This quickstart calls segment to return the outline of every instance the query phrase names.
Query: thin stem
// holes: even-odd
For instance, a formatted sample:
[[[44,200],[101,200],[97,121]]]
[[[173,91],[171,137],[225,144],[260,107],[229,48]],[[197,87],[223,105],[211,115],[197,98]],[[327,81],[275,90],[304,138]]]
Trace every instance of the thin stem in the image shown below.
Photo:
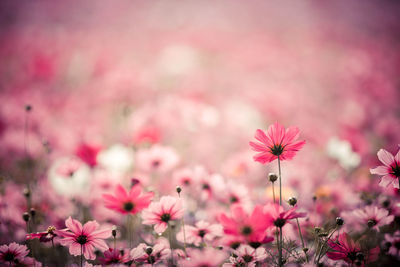
[[[332,232],[323,243],[320,248],[318,255],[317,261],[316,263],[318,266],[320,259],[321,261],[322,256],[322,252],[327,242],[336,231],[337,229],[338,231],[338,227],[336,226],[334,230],[333,232],[332,230]]]
[[[172,245],[172,228],[170,224],[168,222],[168,226],[169,240],[170,245],[171,257],[171,262],[173,266],[174,264],[173,252]]]
[[[301,229],[298,218],[296,218],[298,228],[300,237],[300,239],[301,237],[302,247],[305,254],[307,264],[308,262],[308,257],[307,253],[304,249],[305,249],[304,241],[301,231]]]
[[[282,184],[281,179],[282,181],[281,176],[281,169],[280,162],[280,158],[278,155],[278,161],[279,177],[279,192],[280,194],[279,205],[282,205]]]
[[[275,195],[274,182],[272,182],[272,187],[273,199],[274,205],[276,202]]]
[[[280,231],[279,232],[280,245],[279,250],[279,266],[283,266],[283,256],[282,254],[283,242],[282,227],[279,227]]]
[[[127,227],[128,234],[129,244],[129,248],[132,249],[132,215],[130,214],[128,215],[127,224],[128,224]]]
[[[116,236],[114,236],[114,250],[116,250]]]
[[[185,227],[184,216],[182,216],[182,221],[181,219],[182,223],[182,227],[184,240],[184,251],[186,256],[187,256],[186,247],[186,238]],[[180,199],[181,197],[180,193],[179,192],[178,195]]]
[[[80,266],[83,267],[83,245],[81,245],[81,253],[80,262]]]

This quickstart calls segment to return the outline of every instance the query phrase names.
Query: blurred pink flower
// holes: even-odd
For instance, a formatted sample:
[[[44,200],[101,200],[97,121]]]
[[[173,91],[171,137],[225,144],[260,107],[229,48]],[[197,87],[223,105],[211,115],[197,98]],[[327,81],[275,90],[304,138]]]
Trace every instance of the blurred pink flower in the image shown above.
[[[393,256],[398,257],[400,256],[400,231],[396,231],[395,233],[391,234],[385,234],[385,242],[389,245],[389,249],[388,253]]]
[[[123,251],[125,250],[119,251],[121,250],[115,250],[111,248],[107,249],[109,250],[104,251],[104,257],[100,258],[99,261],[104,265],[111,265],[119,263],[125,263],[129,261],[130,259],[130,255],[128,251]]]
[[[383,208],[379,208],[376,206],[367,206],[363,208],[353,211],[353,215],[359,219],[363,220],[362,221],[361,223],[365,225],[378,231],[379,231],[379,227],[390,224],[394,219],[394,215],[389,215],[389,211]]]
[[[25,258],[29,253],[27,246],[23,245],[20,245],[14,242],[8,245],[4,245],[0,246],[0,262],[9,264],[11,266],[16,266],[13,264],[17,264],[19,262],[24,260]]]
[[[283,227],[288,221],[289,220],[297,218],[305,217],[307,213],[300,213],[296,212],[297,207],[294,207],[286,211],[285,211],[283,207],[277,204],[267,204],[264,208],[263,212],[267,215],[268,219],[266,220],[271,224],[269,225],[274,225],[277,227]]]
[[[358,258],[364,258],[365,262],[372,262],[376,260],[380,251],[380,247],[376,247],[367,251],[362,251],[359,243],[353,241],[351,237],[347,233],[343,233],[339,235],[339,236],[337,241],[328,240],[327,245],[333,250],[326,253],[327,257],[333,260],[343,260],[349,263],[354,264]],[[360,261],[362,267],[364,266],[364,262]]]
[[[129,192],[129,194],[120,184],[116,187],[114,195],[108,194],[103,194],[103,198],[105,203],[105,206],[110,209],[114,210],[123,214],[135,214],[148,207],[154,195],[152,192],[142,194],[141,186],[137,185],[133,186]]]
[[[379,184],[381,187],[386,187],[390,184],[392,184],[394,188],[400,189],[399,185],[400,181],[400,148],[395,157],[389,152],[384,149],[380,149],[377,154],[379,159],[384,165],[379,166],[370,170],[371,174],[383,175]]]
[[[56,234],[64,238],[60,240],[60,244],[64,246],[69,246],[69,251],[71,255],[77,256],[83,254],[86,259],[90,259],[92,260],[96,258],[94,252],[96,247],[99,251],[104,251],[108,249],[108,247],[104,240],[111,236],[111,229],[99,229],[99,224],[95,221],[89,221],[82,226],[80,222],[69,217],[65,222],[67,229],[60,230],[56,230]]]
[[[205,266],[210,267],[215,267],[220,266],[221,263],[225,260],[227,256],[225,252],[209,247],[208,247],[201,250],[189,249],[188,252],[190,259],[183,259],[179,261],[179,266],[186,267],[201,267]]]
[[[229,258],[230,262],[231,263],[227,263],[223,264],[223,267],[230,267],[243,266],[252,267],[256,266],[256,263],[265,259],[266,259],[267,255],[265,248],[260,247],[256,249],[255,249],[248,245],[240,245],[240,247],[233,251],[232,250],[232,255],[234,255]]]
[[[139,244],[136,248],[132,249],[130,253],[131,258],[136,262],[147,263],[148,265],[146,266],[153,266],[153,264],[157,263],[160,261],[168,258],[171,252],[170,248],[165,244],[165,243],[161,242],[152,247],[148,246],[147,245],[143,243]]]
[[[304,145],[306,141],[297,141],[299,134],[299,129],[296,127],[290,127],[285,130],[285,128],[277,122],[274,124],[269,126],[267,136],[262,130],[258,129],[255,134],[255,138],[262,143],[251,142],[249,143],[253,150],[259,153],[253,157],[255,161],[265,164],[271,162],[279,157],[280,160],[290,160],[295,156],[296,152],[300,150]]]
[[[222,225],[218,224],[211,224],[208,222],[204,221],[200,221],[195,224],[195,226],[186,225],[185,227],[186,241],[188,244],[193,244],[197,246],[199,246],[202,242],[211,241],[218,237],[222,236],[223,232],[223,228]],[[181,229],[181,230],[177,235],[177,240],[181,242],[184,242],[184,238],[183,229]]]
[[[53,226],[49,226],[47,230],[42,232],[32,233],[26,235],[26,239],[28,240],[32,240],[33,239],[38,238],[40,242],[48,242],[53,240],[57,235],[55,232],[56,228]]]
[[[91,167],[93,167],[97,165],[97,156],[101,149],[101,147],[99,146],[87,144],[81,144],[76,150],[76,154],[80,159]]]
[[[253,210],[251,214],[248,214],[240,204],[235,204],[231,206],[231,216],[221,213],[218,218],[221,224],[223,225],[225,234],[233,236],[237,239],[238,242],[242,242],[245,241],[250,243],[255,242],[259,243],[264,241],[266,234],[266,230],[271,224],[267,221],[267,217],[268,218],[264,212],[262,206],[256,206]]]
[[[177,220],[183,217],[184,212],[181,200],[177,198],[170,196],[163,196],[159,202],[152,202],[148,208],[142,212],[142,216],[143,220],[143,224],[151,225],[155,224],[154,230],[158,233],[163,233],[168,226],[168,222],[173,220]]]
[[[149,172],[167,172],[173,170],[179,162],[179,157],[177,153],[170,147],[158,145],[154,145],[148,149],[142,149],[137,151],[136,158],[137,165],[139,169]]]

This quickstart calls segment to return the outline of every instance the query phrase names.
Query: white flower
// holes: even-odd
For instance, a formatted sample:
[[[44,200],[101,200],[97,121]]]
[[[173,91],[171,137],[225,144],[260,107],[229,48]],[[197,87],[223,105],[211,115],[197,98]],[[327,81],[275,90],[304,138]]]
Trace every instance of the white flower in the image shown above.
[[[134,161],[134,150],[121,144],[116,144],[106,150],[101,152],[97,157],[99,164],[109,171],[114,174],[123,174],[127,172],[132,169]]]
[[[327,152],[329,156],[337,160],[342,167],[346,169],[349,169],[357,167],[360,163],[361,159],[359,155],[360,154],[358,154],[352,150],[351,145],[348,141],[344,140],[341,140],[336,137],[332,137],[328,142],[327,147]]]

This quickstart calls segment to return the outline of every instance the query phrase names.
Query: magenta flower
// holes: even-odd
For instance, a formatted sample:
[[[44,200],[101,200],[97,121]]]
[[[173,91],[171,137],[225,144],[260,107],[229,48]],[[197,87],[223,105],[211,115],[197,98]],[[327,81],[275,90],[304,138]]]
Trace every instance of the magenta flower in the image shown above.
[[[271,225],[267,221],[267,217],[263,210],[262,206],[256,206],[251,214],[248,214],[241,205],[237,204],[231,205],[231,216],[227,216],[225,213],[220,214],[218,218],[220,222],[224,228],[224,233],[233,237],[239,242],[245,241],[250,243],[254,242],[257,243],[261,243],[264,241],[266,234],[266,229]]]
[[[267,214],[268,219],[267,219],[270,224],[275,226],[281,228],[286,225],[286,224],[289,220],[304,217],[306,216],[306,213],[300,213],[296,212],[297,207],[294,207],[286,211],[285,211],[283,207],[277,204],[267,204],[264,208],[264,213]]]
[[[82,144],[76,149],[76,154],[80,159],[91,167],[93,167],[97,165],[97,156],[99,153],[101,149],[101,147],[96,145]]]
[[[296,152],[300,150],[304,145],[306,141],[297,141],[299,134],[299,129],[296,127],[290,127],[285,130],[285,128],[277,122],[269,127],[266,135],[262,130],[258,129],[255,134],[255,139],[260,142],[251,142],[249,143],[253,150],[259,153],[253,157],[255,161],[265,164],[271,162],[279,157],[280,160],[290,160],[295,156]]]
[[[129,251],[125,250],[119,251],[121,250],[115,250],[111,248],[107,249],[109,250],[104,251],[104,257],[99,259],[102,265],[111,265],[119,263],[122,264],[127,262],[130,260],[130,256]]]
[[[351,238],[347,233],[343,233],[339,235],[339,236],[337,241],[328,240],[327,245],[333,250],[326,253],[327,257],[335,261],[339,260],[343,260],[352,264],[357,262],[361,264],[361,266],[368,262],[372,262],[376,260],[378,256],[380,251],[379,247],[376,247],[367,251],[362,251],[360,246],[358,242],[354,242]]]
[[[385,234],[385,242],[389,249],[387,253],[393,256],[398,257],[400,256],[400,231],[396,231],[395,233],[391,234]]]
[[[92,260],[96,258],[94,252],[95,248],[103,252],[108,249],[108,247],[104,240],[111,236],[111,229],[99,229],[99,224],[95,221],[89,221],[82,226],[80,222],[69,217],[65,222],[67,229],[60,230],[56,230],[56,234],[64,238],[60,240],[60,244],[64,246],[69,246],[69,251],[71,255],[77,256],[83,254],[86,259],[90,259]]]
[[[13,266],[17,263],[23,261],[25,258],[29,253],[28,248],[24,245],[20,245],[14,242],[8,245],[4,245],[0,246],[0,263],[8,263],[8,265]]]
[[[400,189],[399,185],[400,181],[400,149],[394,157],[390,152],[383,149],[380,149],[377,154],[379,159],[384,165],[379,166],[370,170],[371,174],[383,175],[379,184],[381,187],[386,187],[390,184],[392,184],[394,188]]]
[[[40,242],[47,242],[51,241],[57,236],[55,232],[56,228],[53,226],[49,226],[46,231],[34,233],[27,234],[26,237],[27,240],[31,240],[37,238],[38,238]]]
[[[378,231],[379,231],[379,227],[389,224],[394,220],[394,215],[389,215],[389,211],[385,209],[381,208],[379,208],[376,206],[366,206],[366,207],[362,209],[358,209],[353,212],[354,216],[362,220],[362,223],[370,228],[374,229]]]
[[[155,202],[151,203],[147,209],[143,211],[142,216],[143,220],[143,224],[151,225],[155,225],[154,230],[158,233],[163,233],[168,226],[169,221],[181,219],[184,213],[181,200],[177,198],[170,196],[163,196],[159,202]]]
[[[151,192],[142,194],[141,186],[137,184],[137,185],[133,186],[129,192],[129,194],[120,184],[116,187],[114,195],[108,194],[103,194],[103,198],[105,202],[105,206],[108,208],[116,211],[123,214],[135,214],[139,212],[145,208],[149,206],[154,194]]]

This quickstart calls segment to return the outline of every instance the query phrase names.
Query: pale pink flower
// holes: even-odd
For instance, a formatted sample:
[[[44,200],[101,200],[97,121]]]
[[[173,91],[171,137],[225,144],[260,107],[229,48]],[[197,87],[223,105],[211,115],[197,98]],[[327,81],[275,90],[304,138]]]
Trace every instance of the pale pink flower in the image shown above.
[[[111,209],[123,214],[135,214],[148,207],[154,195],[152,192],[146,193],[142,193],[141,185],[137,184],[130,189],[129,194],[120,184],[116,187],[114,195],[108,194],[103,194],[104,203],[107,208]]]
[[[170,256],[171,252],[170,248],[163,242],[159,242],[161,243],[156,244],[152,247],[147,245],[143,243],[140,244],[135,248],[131,250],[130,255],[133,260],[137,262],[143,263],[147,264],[144,266],[154,266],[152,265],[168,258]]]
[[[162,233],[167,229],[169,221],[181,219],[184,213],[181,200],[177,198],[170,196],[163,196],[159,202],[152,202],[148,208],[143,211],[142,216],[143,220],[143,224],[151,225],[155,225],[154,230],[158,233]]]
[[[177,153],[172,148],[164,146],[158,145],[153,145],[151,148],[138,150],[136,156],[136,162],[139,169],[144,171],[151,172],[166,172],[170,171],[178,165],[179,161],[179,157]]]
[[[123,263],[128,262],[130,259],[130,255],[128,250],[115,250],[111,248],[107,249],[109,250],[104,251],[104,257],[103,257],[99,259],[102,264],[105,265],[114,265],[118,263],[122,264]]]
[[[220,250],[215,249],[210,247],[207,247],[202,250],[190,249],[188,249],[188,253],[189,259],[181,259],[179,262],[179,266],[186,267],[218,267],[227,257],[226,253]]]
[[[14,242],[7,245],[1,245],[0,248],[0,263],[7,263],[7,265],[10,265],[15,266],[14,264],[24,260],[25,258],[29,253],[27,246],[23,245],[20,245]]]
[[[60,244],[64,246],[69,246],[69,251],[71,255],[77,256],[83,254],[86,259],[90,259],[92,260],[96,258],[95,253],[94,255],[95,248],[103,252],[109,248],[104,240],[111,236],[111,229],[99,229],[99,224],[95,221],[89,221],[82,226],[80,222],[69,217],[65,222],[67,229],[60,230],[56,230],[56,234],[64,239],[60,239]]]
[[[385,244],[386,242],[389,247],[389,251],[388,252],[389,254],[399,258],[400,256],[400,231],[396,231],[395,233],[391,234],[385,234]]]
[[[230,263],[226,263],[222,266],[225,267],[230,267],[243,266],[252,267],[256,266],[256,263],[262,261],[267,258],[267,254],[265,248],[260,247],[256,249],[248,245],[240,245],[240,247],[235,250],[231,251],[234,256],[229,257]]]
[[[253,157],[255,161],[265,164],[271,162],[279,157],[280,160],[290,160],[295,156],[296,152],[300,150],[304,145],[306,141],[298,141],[299,134],[300,130],[296,127],[290,127],[285,130],[285,128],[277,122],[269,127],[266,135],[262,130],[258,129],[255,134],[255,139],[260,142],[251,142],[249,143],[253,150],[259,153]]]
[[[399,185],[400,181],[400,148],[395,157],[389,152],[384,149],[380,149],[377,154],[379,159],[384,165],[379,166],[370,170],[371,174],[382,175],[379,185],[383,187],[387,187],[390,183],[395,188],[400,189]]]
[[[365,206],[367,207],[353,211],[353,215],[362,221],[361,223],[365,225],[378,231],[379,231],[379,227],[390,224],[394,219],[394,215],[389,215],[389,211],[383,208],[379,208],[376,206]]]
[[[216,237],[221,237],[223,233],[223,229],[222,225],[218,224],[211,224],[203,220],[196,223],[195,226],[185,225],[185,229],[186,241],[189,244],[193,244],[199,246],[203,242],[208,242],[213,241]],[[177,240],[184,243],[184,238],[183,227],[177,235]]]

